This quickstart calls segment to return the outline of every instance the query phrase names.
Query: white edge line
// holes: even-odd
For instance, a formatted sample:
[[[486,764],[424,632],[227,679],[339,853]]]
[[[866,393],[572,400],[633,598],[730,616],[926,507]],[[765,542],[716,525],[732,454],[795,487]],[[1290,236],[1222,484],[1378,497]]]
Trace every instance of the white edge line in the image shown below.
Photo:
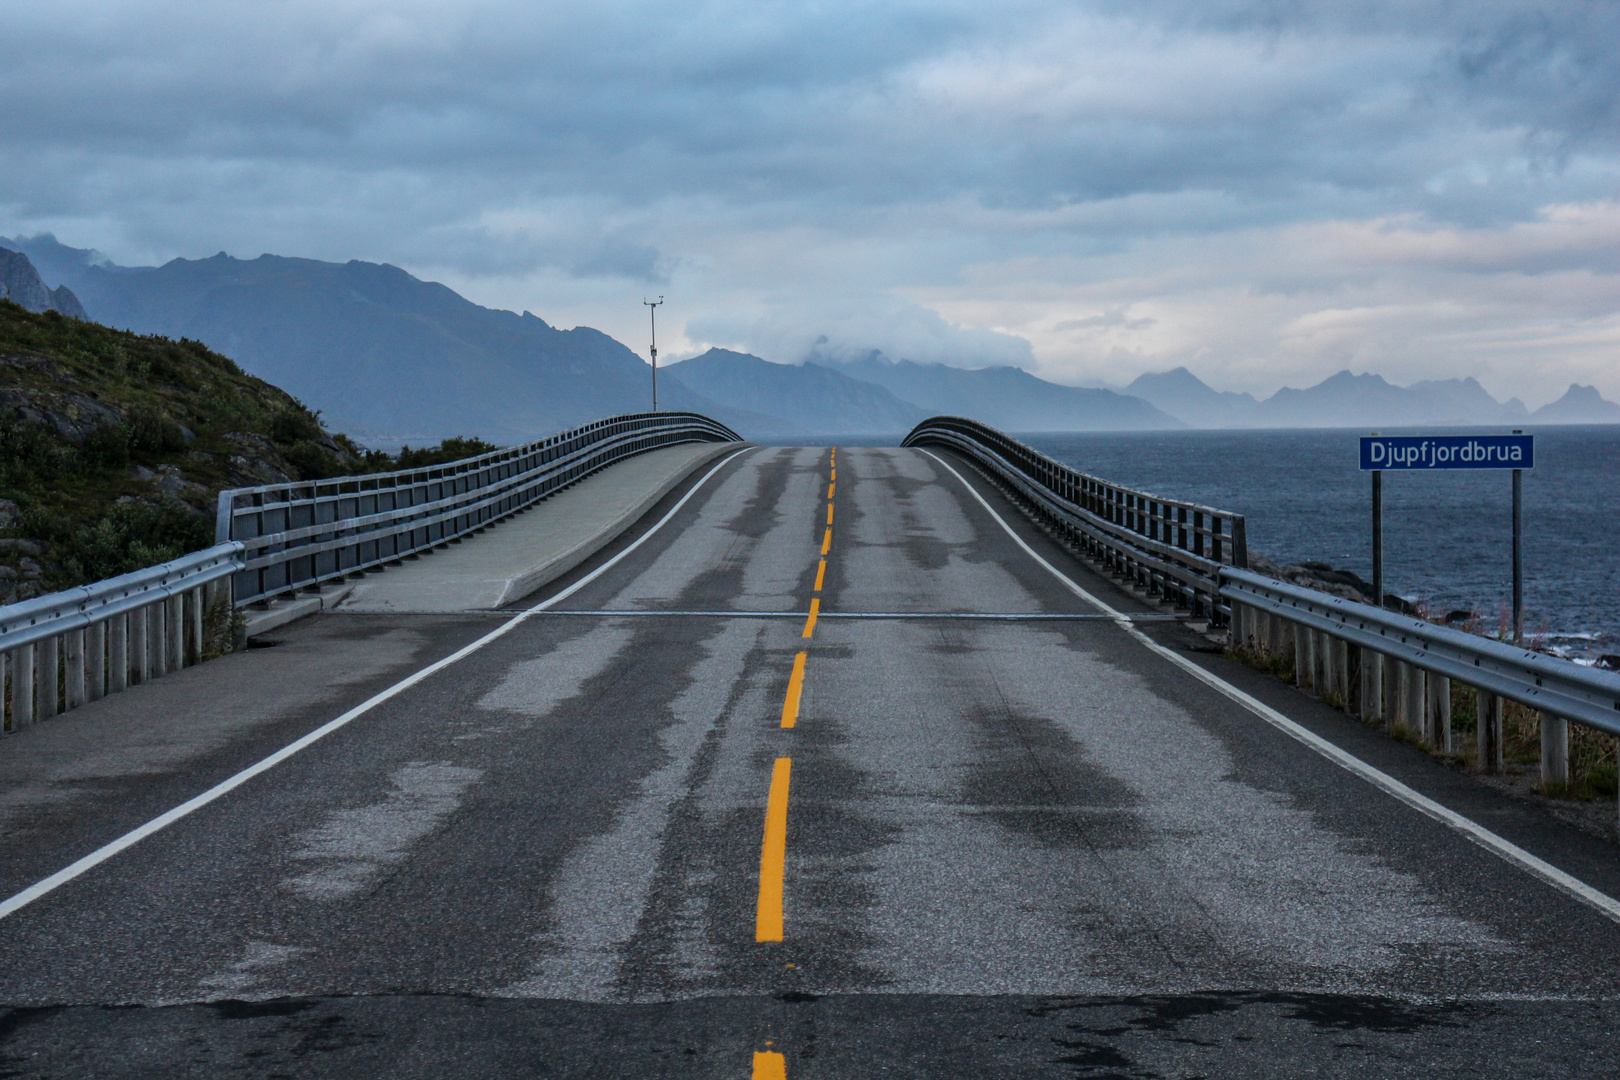
[[[1124,630],[1148,648],[1331,761],[1433,819],[1448,826],[1549,885],[1590,906],[1612,920],[1620,923],[1620,901],[1554,866],[1472,820],[1426,796],[1311,731],[1199,665],[1152,640],[1132,623],[1129,616],[1092,595],[1031,548],[969,483],[951,465],[929,450],[923,450],[959,481],[1021,549],[1080,598],[1108,614]]]
[[[291,743],[187,801],[150,820],[0,903],[0,920],[7,917],[146,838],[216,800],[256,776],[272,768],[383,703],[501,637],[531,616],[573,595],[637,549],[663,527],[719,470],[750,448],[743,448],[727,456],[706,473],[654,526],[597,569],[550,598],[524,610],[494,630],[453,653],[421,669]]]

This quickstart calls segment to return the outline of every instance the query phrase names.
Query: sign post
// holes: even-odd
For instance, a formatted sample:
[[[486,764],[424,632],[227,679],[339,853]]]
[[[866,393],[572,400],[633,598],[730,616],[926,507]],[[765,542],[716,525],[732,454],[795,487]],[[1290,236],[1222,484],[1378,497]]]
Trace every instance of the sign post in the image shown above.
[[[1512,473],[1512,616],[1514,640],[1515,645],[1522,646],[1523,632],[1523,584],[1522,561],[1522,468],[1513,468]],[[1523,434],[1517,428],[1514,435]]]
[[[1376,607],[1385,608],[1385,596],[1383,566],[1382,505],[1382,470],[1371,470],[1372,506],[1372,576]]]
[[[1506,469],[1512,471],[1512,630],[1516,645],[1523,642],[1522,471],[1534,468],[1534,437],[1516,429],[1512,435],[1419,436],[1365,436],[1360,438],[1360,470],[1372,472],[1373,524],[1373,575],[1378,607],[1384,605],[1382,542],[1382,503],[1381,472],[1474,469]]]

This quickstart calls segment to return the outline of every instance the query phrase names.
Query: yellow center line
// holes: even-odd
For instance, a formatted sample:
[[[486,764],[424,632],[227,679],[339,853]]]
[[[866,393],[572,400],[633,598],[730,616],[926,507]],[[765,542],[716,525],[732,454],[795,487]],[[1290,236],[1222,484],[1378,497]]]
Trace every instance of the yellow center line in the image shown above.
[[[836,469],[835,467],[831,469],[829,479],[831,481],[836,481]]]
[[[811,598],[807,620],[804,627],[802,635],[803,638],[811,638],[816,624],[819,612],[819,598]]]
[[[814,587],[814,591],[818,592],[822,590],[823,586],[827,563],[826,558],[820,559]]]
[[[792,670],[782,713],[780,726],[785,729],[792,729],[795,725],[800,706],[807,653],[799,652],[796,656]]]
[[[753,1057],[752,1080],[786,1080],[785,1057],[781,1053],[767,1051],[754,1053]]]
[[[835,484],[830,482],[829,484],[827,497],[830,502],[834,497]]]
[[[827,510],[827,525],[831,525],[833,522],[833,503],[829,502]]]
[[[775,760],[769,792],[764,832],[756,923],[756,942],[783,941],[783,886],[785,859],[785,840],[791,759],[783,757]]]
[[[832,536],[830,526],[825,531],[820,554],[824,556],[829,553]]]

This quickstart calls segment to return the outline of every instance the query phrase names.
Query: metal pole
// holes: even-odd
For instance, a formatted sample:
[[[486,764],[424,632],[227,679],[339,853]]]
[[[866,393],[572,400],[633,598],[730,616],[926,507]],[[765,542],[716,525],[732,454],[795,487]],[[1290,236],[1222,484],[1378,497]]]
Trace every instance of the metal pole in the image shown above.
[[[1374,605],[1380,608],[1385,606],[1384,570],[1383,563],[1382,495],[1381,470],[1372,470],[1371,475],[1372,515],[1372,582],[1374,594]]]
[[[1513,638],[1515,645],[1522,645],[1523,633],[1523,577],[1522,554],[1522,469],[1513,469],[1512,474],[1512,600]],[[1522,434],[1522,430],[1515,429],[1514,434]]]
[[[651,323],[651,348],[652,374],[652,412],[658,412],[657,387],[657,360],[656,337],[656,307],[665,301],[661,294],[657,301],[643,301],[644,305],[648,306]]]

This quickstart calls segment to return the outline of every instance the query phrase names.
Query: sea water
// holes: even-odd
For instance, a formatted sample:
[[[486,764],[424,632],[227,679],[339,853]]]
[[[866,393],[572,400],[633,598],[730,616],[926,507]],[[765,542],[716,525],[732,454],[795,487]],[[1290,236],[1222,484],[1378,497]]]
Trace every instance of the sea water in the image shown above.
[[[1018,435],[1021,440],[1087,474],[1170,498],[1196,502],[1245,515],[1249,548],[1284,564],[1318,560],[1371,578],[1371,475],[1358,469],[1358,430],[1202,431]],[[1535,428],[1537,468],[1524,473],[1525,630],[1556,651],[1579,659],[1620,652],[1620,426]],[[1507,626],[1511,601],[1511,473],[1507,471],[1385,472],[1383,481],[1385,588],[1440,614],[1457,609],[1478,612],[1486,630]],[[1508,428],[1381,431],[1385,434],[1504,434]]]

